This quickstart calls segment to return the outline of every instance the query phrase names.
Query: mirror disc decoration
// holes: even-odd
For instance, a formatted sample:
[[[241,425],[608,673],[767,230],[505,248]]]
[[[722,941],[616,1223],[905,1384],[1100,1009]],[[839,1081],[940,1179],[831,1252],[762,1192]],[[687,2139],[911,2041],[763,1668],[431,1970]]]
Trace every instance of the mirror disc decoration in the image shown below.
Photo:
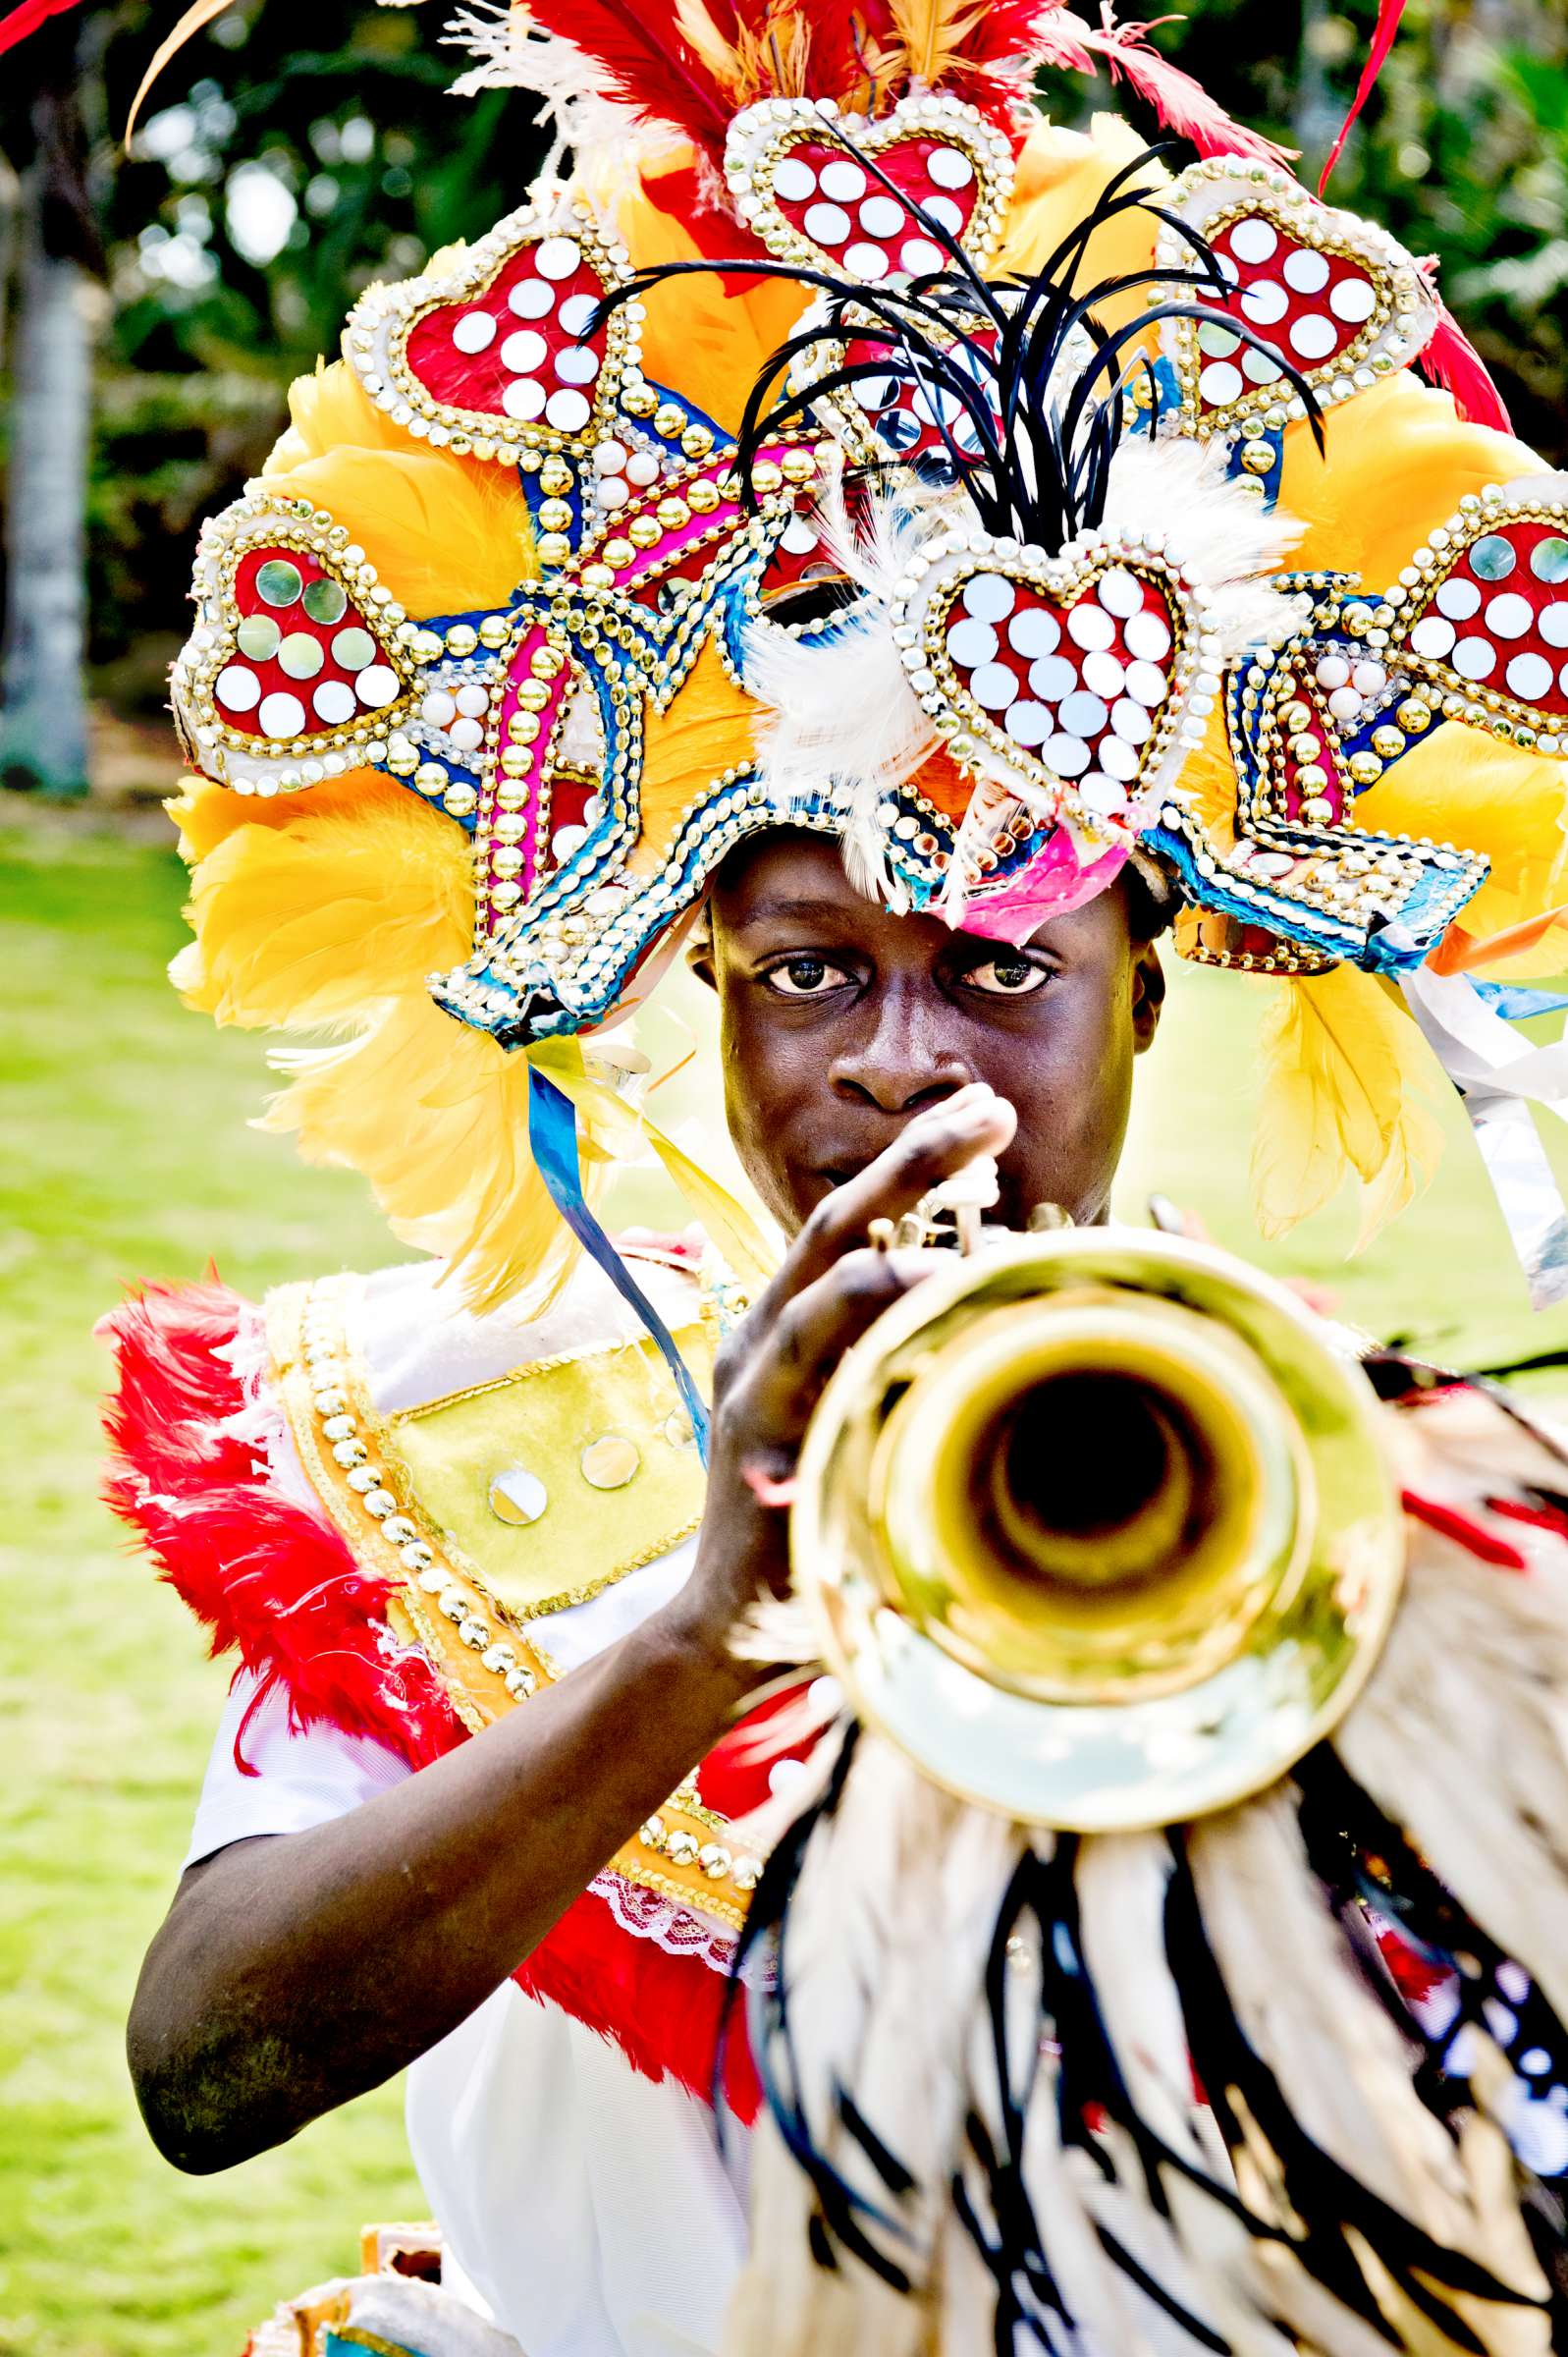
[[[206,772],[240,793],[269,795],[310,786],[347,769],[386,758],[387,736],[410,711],[421,667],[440,648],[396,604],[345,528],[306,503],[281,499],[259,482],[202,529],[192,586],[199,619],[170,677],[177,720],[191,755]]]

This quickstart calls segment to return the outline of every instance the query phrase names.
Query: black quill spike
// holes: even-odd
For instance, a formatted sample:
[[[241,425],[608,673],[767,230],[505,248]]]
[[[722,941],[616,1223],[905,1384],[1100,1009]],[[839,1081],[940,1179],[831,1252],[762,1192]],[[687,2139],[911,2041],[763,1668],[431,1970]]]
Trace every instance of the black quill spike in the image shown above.
[[[1247,321],[1224,307],[1231,288],[1202,234],[1158,201],[1140,174],[1166,151],[1158,147],[1121,169],[1034,275],[988,282],[952,235],[842,132],[824,128],[863,169],[909,209],[948,266],[892,287],[856,282],[829,268],[781,262],[716,260],[664,265],[643,271],[602,302],[594,327],[616,306],[674,277],[695,272],[785,278],[823,298],[818,318],[792,334],[769,356],[747,399],[737,441],[737,467],[752,502],[751,475],[765,442],[807,418],[830,397],[902,376],[913,387],[941,445],[915,467],[962,490],[984,530],[1054,551],[1104,518],[1112,463],[1128,423],[1127,388],[1142,374],[1154,394],[1155,376],[1140,341],[1166,319],[1216,325],[1273,361],[1301,401],[1320,451],[1325,446],[1321,409],[1302,373]],[[1192,249],[1193,267],[1163,266],[1110,276],[1081,289],[1077,283],[1095,233],[1133,208],[1147,211]],[[1141,292],[1149,299],[1140,317],[1115,329],[1105,324],[1106,308]],[[803,384],[792,381],[796,364],[827,345],[846,353]]]

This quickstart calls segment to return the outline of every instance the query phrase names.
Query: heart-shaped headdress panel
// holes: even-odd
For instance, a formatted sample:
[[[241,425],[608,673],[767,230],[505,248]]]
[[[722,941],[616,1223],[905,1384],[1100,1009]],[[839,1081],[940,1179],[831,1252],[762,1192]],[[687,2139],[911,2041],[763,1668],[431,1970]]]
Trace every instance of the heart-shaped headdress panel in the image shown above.
[[[755,453],[754,505],[746,502],[735,452],[747,393],[820,290],[737,272],[646,287],[599,316],[598,290],[614,295],[631,273],[745,249],[771,262],[760,215],[692,211],[689,165],[677,150],[631,170],[594,156],[472,249],[436,256],[418,281],[372,293],[351,320],[345,359],[296,390],[294,423],[265,474],[209,536],[198,576],[198,638],[177,674],[177,697],[190,749],[212,780],[183,809],[198,941],[180,977],[224,1019],[283,1024],[347,1023],[354,1035],[298,1061],[276,1118],[307,1150],[368,1172],[400,1233],[460,1261],[476,1297],[498,1296],[560,1267],[559,1231],[520,1142],[526,1135],[527,1063],[542,1057],[590,1097],[568,1035],[592,1027],[643,989],[732,843],[783,818],[841,836],[862,874],[881,872],[898,905],[939,900],[955,851],[975,868],[969,922],[1017,929],[1035,893],[1046,906],[1105,881],[1124,856],[1149,796],[1180,790],[1180,830],[1195,901],[1234,847],[1258,724],[1228,726],[1242,638],[1210,644],[1214,583],[1111,502],[1096,547],[1012,547],[1007,532],[937,562],[939,543],[978,528],[972,511],[939,516],[919,497],[888,502],[892,573],[845,547],[833,512],[842,445],[837,417],[797,414]],[[1306,526],[1283,557],[1271,541],[1265,565],[1335,568],[1336,585],[1310,592],[1331,667],[1356,620],[1340,576],[1393,583],[1466,495],[1533,470],[1528,454],[1457,421],[1401,370],[1326,410],[1327,465],[1305,421],[1280,428],[1279,506]],[[985,271],[1027,273],[1095,210],[1132,137],[1037,131],[1013,153],[1011,208],[1000,226],[987,210],[1005,177],[996,142],[955,114],[885,143],[850,210],[856,238],[911,241],[881,214],[946,180]],[[912,553],[929,560],[897,627],[921,642],[897,647],[882,630],[906,721],[901,751],[872,791],[810,794],[785,780],[772,740],[775,677],[870,631]],[[1366,787],[1345,829],[1444,836],[1493,855],[1484,895],[1506,918],[1546,904],[1539,850],[1560,799],[1552,764],[1461,718],[1466,741],[1498,790],[1461,810],[1456,782],[1476,764],[1438,763],[1433,809],[1446,791],[1455,824],[1413,823],[1405,784],[1455,730],[1439,700],[1433,728]],[[1135,272],[1153,263],[1159,224],[1135,206],[1095,223],[1088,277]],[[1167,391],[1165,432],[1124,442],[1119,473],[1131,498],[1140,466],[1237,466],[1179,429],[1179,389]],[[1265,536],[1283,529],[1259,495],[1229,483],[1215,513]],[[796,593],[862,574],[858,604],[802,621]],[[1308,629],[1297,586],[1270,593],[1273,638]],[[613,1151],[611,1118],[583,1113],[590,1153]],[[1502,813],[1528,808],[1537,850],[1526,855]],[[1140,292],[1107,301],[1115,325],[1138,316]]]

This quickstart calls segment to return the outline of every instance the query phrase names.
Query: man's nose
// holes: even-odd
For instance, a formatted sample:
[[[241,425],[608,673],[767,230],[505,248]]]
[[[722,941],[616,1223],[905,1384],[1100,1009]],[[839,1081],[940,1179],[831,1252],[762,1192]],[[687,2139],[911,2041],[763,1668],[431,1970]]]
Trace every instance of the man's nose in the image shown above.
[[[867,994],[856,1014],[860,1017],[852,1035],[838,1044],[830,1062],[829,1080],[837,1095],[896,1117],[911,1114],[955,1092],[978,1076],[950,1032],[951,1010],[939,1000],[934,1006],[919,989],[892,982]]]

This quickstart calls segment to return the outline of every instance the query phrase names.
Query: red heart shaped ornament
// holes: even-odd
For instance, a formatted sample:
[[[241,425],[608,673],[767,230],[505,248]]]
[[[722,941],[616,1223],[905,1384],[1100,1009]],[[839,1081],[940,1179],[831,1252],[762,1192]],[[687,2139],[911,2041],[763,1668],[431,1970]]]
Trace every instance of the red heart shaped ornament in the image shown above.
[[[1033,784],[1065,798],[1090,821],[1115,833],[1134,825],[1146,783],[1173,741],[1187,671],[1189,630],[1171,581],[1162,571],[1106,557],[1085,567],[1068,565],[1060,587],[1049,579],[1053,567],[973,564],[935,596],[927,610],[925,637],[930,673],[955,712],[972,732]]]
[[[1206,240],[1230,290],[1221,300],[1200,287],[1181,295],[1243,323],[1259,342],[1245,341],[1218,317],[1203,322],[1166,320],[1161,332],[1181,383],[1185,430],[1202,433],[1259,430],[1271,411],[1300,409],[1300,398],[1284,372],[1287,361],[1325,407],[1351,397],[1416,357],[1435,327],[1435,306],[1409,253],[1377,226],[1320,203],[1284,172],[1254,174],[1220,157],[1190,168],[1176,184],[1169,206]],[[1188,241],[1164,226],[1156,250],[1160,266],[1195,272],[1200,260]],[[1175,290],[1162,285],[1150,301],[1168,300]]]
[[[936,221],[981,268],[1000,241],[1012,182],[1012,152],[1006,139],[975,110],[949,97],[905,98],[879,121],[844,114],[811,100],[765,101],[741,111],[730,127],[726,153],[727,180],[738,213],[772,252],[786,260],[824,265],[869,287],[950,268],[950,257],[930,228]]]
[[[177,716],[203,768],[240,792],[271,793],[315,783],[363,759],[410,710],[421,662],[440,649],[436,639],[417,653],[395,633],[405,619],[344,530],[256,490],[203,526],[193,585],[199,620],[171,676]]]
[[[1427,582],[1405,609],[1395,646],[1399,657],[1468,707],[1502,714],[1535,734],[1538,751],[1568,753],[1568,474],[1541,478],[1539,486],[1485,493],[1480,511],[1457,514],[1412,560]]]
[[[596,326],[597,305],[626,278],[625,256],[611,246],[587,208],[572,201],[542,211],[527,206],[510,216],[469,251],[456,271],[368,290],[351,315],[344,336],[344,352],[378,407],[431,443],[514,465],[524,446],[581,453],[606,430],[622,392],[637,380],[634,334],[641,306],[624,304]]]

